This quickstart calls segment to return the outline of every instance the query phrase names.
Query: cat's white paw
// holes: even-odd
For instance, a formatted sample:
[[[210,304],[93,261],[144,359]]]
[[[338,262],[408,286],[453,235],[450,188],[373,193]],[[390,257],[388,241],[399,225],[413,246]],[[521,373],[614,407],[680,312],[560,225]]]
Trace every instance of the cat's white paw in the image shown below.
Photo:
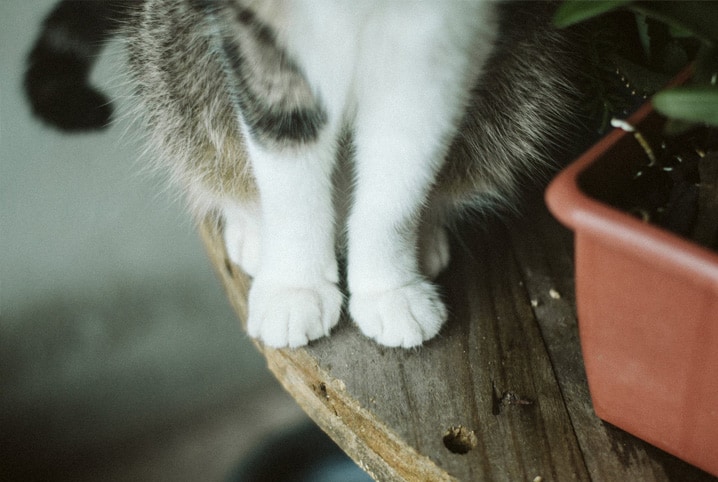
[[[337,286],[330,282],[319,282],[302,286],[288,286],[278,282],[266,281],[259,276],[253,283],[249,296],[249,313],[247,328],[249,335],[260,340],[266,345],[276,348],[303,346],[315,339],[328,335],[339,320],[343,300],[343,296]]]
[[[372,293],[353,293],[350,299],[350,312],[355,322],[366,336],[373,338],[382,345],[408,348],[420,345],[436,335],[447,318],[447,310],[440,298],[436,286],[426,280],[420,280],[397,289]]]
[[[223,234],[227,256],[232,263],[238,266],[247,274],[253,277],[258,273],[260,262],[260,257],[261,237],[259,233],[259,228],[248,222],[226,222],[224,228]]]
[[[422,272],[430,279],[435,279],[448,265],[450,261],[450,243],[447,230],[442,226],[436,226],[423,236],[421,243],[421,262]]]

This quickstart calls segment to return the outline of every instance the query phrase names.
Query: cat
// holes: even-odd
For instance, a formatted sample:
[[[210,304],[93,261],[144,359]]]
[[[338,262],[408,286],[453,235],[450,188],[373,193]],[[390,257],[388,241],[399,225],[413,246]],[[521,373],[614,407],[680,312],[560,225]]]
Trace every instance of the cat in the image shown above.
[[[570,33],[551,27],[552,3],[538,2],[367,0],[146,0],[132,4],[120,30],[127,43],[130,81],[136,90],[136,110],[145,120],[158,162],[185,192],[194,213],[201,218],[215,212],[220,217],[228,258],[253,278],[249,294],[248,333],[270,347],[299,347],[329,334],[338,321],[345,302],[338,266],[345,261],[348,313],[363,334],[388,347],[418,347],[438,334],[449,313],[433,280],[451,259],[448,230],[454,220],[470,212],[514,204],[526,181],[538,176],[550,162],[549,152],[567,138],[577,117],[579,90],[574,79],[582,55]]]

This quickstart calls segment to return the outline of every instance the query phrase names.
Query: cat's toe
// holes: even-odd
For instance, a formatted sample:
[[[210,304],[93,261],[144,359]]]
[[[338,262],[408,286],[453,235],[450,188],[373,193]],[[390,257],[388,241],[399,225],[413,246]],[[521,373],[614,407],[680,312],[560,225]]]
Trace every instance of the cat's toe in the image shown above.
[[[420,345],[437,334],[448,316],[446,308],[441,300],[435,285],[426,281],[422,280],[397,289],[372,293],[362,293],[352,294],[349,307],[352,317],[363,333],[385,346],[410,348]]]
[[[430,279],[435,279],[448,265],[450,261],[450,243],[447,230],[442,226],[438,226],[422,239],[421,256],[422,272]]]
[[[324,282],[304,287],[285,286],[275,283],[269,283],[257,278],[252,286],[249,297],[249,314],[247,329],[250,336],[261,340],[264,344],[276,348],[288,347],[293,348],[305,345],[311,341],[328,335],[340,318],[343,296],[335,284]]]

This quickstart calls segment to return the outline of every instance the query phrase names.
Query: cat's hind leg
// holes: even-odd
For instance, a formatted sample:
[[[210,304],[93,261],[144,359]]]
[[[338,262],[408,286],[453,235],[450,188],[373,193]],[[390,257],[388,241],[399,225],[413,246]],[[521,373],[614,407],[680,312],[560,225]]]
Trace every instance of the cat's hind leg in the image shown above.
[[[445,216],[441,215],[439,211],[432,208],[427,209],[428,212],[424,214],[419,230],[418,248],[421,272],[429,279],[436,279],[444,270],[449,264],[451,257],[451,250],[449,232],[444,220]]]
[[[230,261],[238,266],[247,274],[254,277],[259,270],[261,243],[261,224],[259,202],[240,202],[226,201],[222,205],[223,221],[223,235],[226,251]]]

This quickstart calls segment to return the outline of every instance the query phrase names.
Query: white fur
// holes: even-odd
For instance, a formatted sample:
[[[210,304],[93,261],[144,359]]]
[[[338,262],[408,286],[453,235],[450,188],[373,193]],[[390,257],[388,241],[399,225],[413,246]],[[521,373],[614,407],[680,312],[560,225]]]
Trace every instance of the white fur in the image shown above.
[[[494,6],[490,1],[388,1],[299,0],[288,3],[281,39],[297,62],[328,112],[329,122],[317,142],[300,147],[268,150],[248,140],[248,151],[260,193],[261,233],[249,224],[249,232],[241,233],[253,217],[240,212],[242,208],[225,204],[226,236],[230,256],[256,274],[249,298],[248,332],[273,347],[299,346],[327,334],[338,321],[342,304],[335,254],[335,214],[332,202],[332,172],[335,166],[337,136],[345,123],[352,125],[356,149],[354,200],[347,224],[349,313],[364,334],[387,346],[415,347],[437,334],[448,315],[436,287],[425,275],[436,275],[448,262],[448,242],[441,226],[428,227],[429,238],[423,262],[418,261],[420,220],[426,202],[467,99],[469,89],[491,50],[495,33]]]
[[[431,223],[422,230],[420,242],[421,270],[429,279],[434,279],[448,266],[450,259],[450,247],[449,236],[446,228],[436,222]]]
[[[231,261],[239,266],[250,276],[254,276],[258,273],[261,259],[261,215],[259,205],[247,203],[241,204],[226,200],[223,212],[224,225],[223,233],[227,254]]]

